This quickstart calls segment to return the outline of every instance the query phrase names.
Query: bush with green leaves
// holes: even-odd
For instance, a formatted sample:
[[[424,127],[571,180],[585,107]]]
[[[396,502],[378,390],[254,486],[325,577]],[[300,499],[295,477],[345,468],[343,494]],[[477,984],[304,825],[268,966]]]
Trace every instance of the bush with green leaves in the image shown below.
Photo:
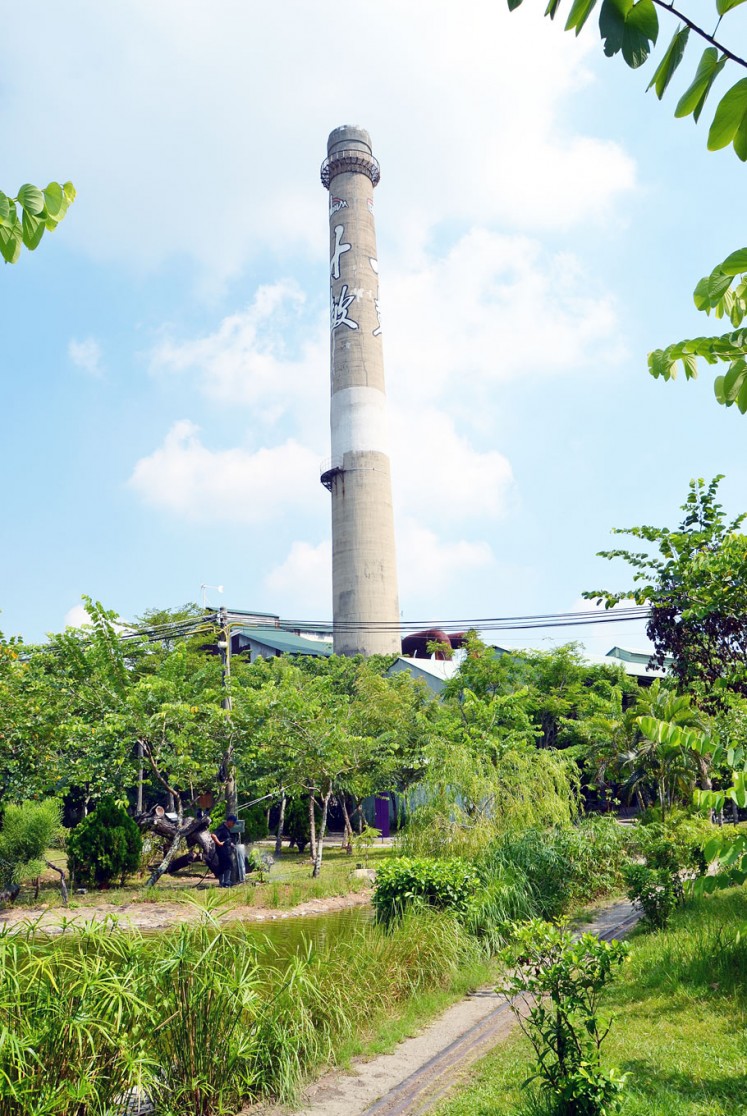
[[[628,896],[641,907],[646,922],[651,928],[662,929],[667,925],[676,907],[684,902],[686,879],[704,875],[707,867],[703,846],[713,828],[708,820],[680,812],[668,815],[666,825],[660,821],[657,814],[649,814],[647,823],[637,825],[633,838],[633,849],[643,861],[631,864],[624,870]]]
[[[658,812],[650,811],[644,824],[636,827],[633,837],[633,848],[643,856],[651,867],[669,870],[692,877],[702,875],[706,872],[708,864],[703,848],[714,834],[714,827],[707,818],[678,810],[669,812],[665,823],[659,820]]]
[[[608,1116],[618,1108],[625,1077],[602,1065],[601,1048],[612,1024],[599,1016],[599,1005],[602,991],[626,956],[628,946],[621,942],[605,942],[588,933],[575,940],[567,928],[539,920],[533,920],[518,928],[511,945],[503,954],[509,974],[498,991],[506,996],[522,1030],[532,1044],[536,1057],[535,1072],[526,1084],[536,1082],[547,1103],[544,1107],[557,1116]]]
[[[480,881],[479,873],[472,864],[459,859],[445,860],[413,858],[398,858],[384,864],[378,869],[373,898],[376,920],[386,926],[398,920],[409,906],[421,905],[452,912],[458,916],[466,916],[474,905]]]
[[[59,835],[61,828],[61,805],[56,799],[48,799],[37,802],[25,802],[19,805],[9,804],[5,808],[0,836],[0,891],[13,895],[24,880],[32,879],[40,875],[45,865],[45,854],[51,843]]]
[[[627,892],[630,899],[641,907],[646,924],[653,929],[662,929],[667,926],[673,913],[681,899],[682,884],[677,874],[666,868],[656,868],[640,863],[629,865],[626,871]]]
[[[127,875],[134,873],[139,869],[142,844],[141,831],[124,809],[111,799],[105,798],[100,801],[96,808],[73,829],[68,839],[68,850],[71,873],[78,884],[93,884],[99,887],[108,887],[114,879],[123,884]]]

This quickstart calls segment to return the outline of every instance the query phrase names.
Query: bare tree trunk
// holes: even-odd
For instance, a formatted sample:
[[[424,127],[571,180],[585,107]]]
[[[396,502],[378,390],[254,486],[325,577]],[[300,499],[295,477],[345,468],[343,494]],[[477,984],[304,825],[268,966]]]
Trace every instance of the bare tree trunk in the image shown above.
[[[282,851],[282,838],[285,816],[286,804],[287,798],[284,790],[282,790],[276,835],[275,850],[275,855],[280,855]]]
[[[178,818],[176,832],[170,845],[165,855],[160,863],[153,871],[146,884],[148,888],[154,886],[161,877],[168,869],[171,863],[174,859],[182,844],[184,839],[184,829],[183,810],[181,800],[181,796],[177,794],[176,798]]]
[[[143,790],[144,768],[143,756],[144,757],[142,740],[137,740],[138,776],[136,794],[136,813],[140,815],[143,811]]]
[[[316,854],[314,858],[314,862],[312,874],[312,878],[316,878],[320,875],[323,851],[323,841],[326,830],[329,803],[332,792],[331,785],[323,797],[322,806],[322,815],[319,832],[316,843]]]
[[[732,800],[731,807],[732,805],[732,819],[734,824],[737,824],[739,821],[739,815],[737,803]]]
[[[709,772],[709,765],[705,757],[699,755],[698,759],[700,774],[700,788],[703,790],[712,790],[712,781]]]
[[[309,817],[310,839],[310,856],[313,862],[316,863],[317,846],[315,812],[315,792],[316,788],[312,788],[309,795]]]
[[[342,845],[341,847],[349,853],[352,853],[352,845],[353,831],[347,807],[346,795],[343,793],[340,797],[342,807],[344,822],[344,831]]]
[[[58,867],[49,861],[45,861],[48,868],[49,868],[60,875],[60,884],[63,906],[68,907],[68,891],[65,880],[64,870]]]
[[[362,798],[356,798],[356,807],[354,814],[358,815],[357,827],[359,836],[362,835],[363,829],[363,821]]]

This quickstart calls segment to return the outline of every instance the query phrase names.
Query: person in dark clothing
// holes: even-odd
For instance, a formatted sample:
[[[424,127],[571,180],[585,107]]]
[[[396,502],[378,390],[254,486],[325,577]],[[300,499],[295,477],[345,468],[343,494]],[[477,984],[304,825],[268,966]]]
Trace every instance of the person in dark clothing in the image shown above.
[[[238,819],[232,814],[227,816],[224,822],[219,825],[215,832],[211,834],[213,840],[217,848],[218,862],[218,878],[220,887],[232,887],[232,871],[233,859],[232,855],[233,847],[231,837],[231,832]]]

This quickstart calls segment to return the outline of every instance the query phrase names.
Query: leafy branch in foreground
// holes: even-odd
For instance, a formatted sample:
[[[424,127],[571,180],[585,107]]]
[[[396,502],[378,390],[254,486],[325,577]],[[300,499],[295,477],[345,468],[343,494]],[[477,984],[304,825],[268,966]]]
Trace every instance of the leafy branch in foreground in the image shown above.
[[[696,308],[719,319],[727,318],[735,330],[719,336],[693,338],[674,343],[665,348],[652,351],[648,357],[648,367],[652,376],[666,381],[675,379],[680,363],[688,380],[697,378],[699,357],[710,365],[721,363],[728,366],[725,374],[717,376],[714,382],[714,390],[717,402],[728,407],[736,403],[741,413],[747,413],[747,327],[743,325],[747,312],[747,247],[732,253],[697,284],[693,295]]]
[[[501,955],[511,968],[499,991],[506,996],[522,1030],[532,1044],[535,1056],[535,1073],[526,1084],[536,1081],[550,1102],[550,1110],[560,1116],[608,1116],[617,1109],[626,1077],[602,1066],[601,1047],[610,1030],[611,1021],[603,1021],[599,1014],[601,992],[626,956],[627,943],[602,941],[588,932],[575,941],[567,928],[534,919],[516,930],[513,944]]]
[[[646,89],[653,88],[658,98],[662,99],[676,70],[682,62],[691,33],[707,44],[702,54],[692,81],[680,98],[675,109],[676,118],[691,116],[697,123],[713,84],[728,62],[747,70],[747,61],[714,37],[723,17],[745,0],[714,0],[712,9],[717,28],[712,34],[685,13],[662,0],[602,0],[599,17],[599,28],[605,55],[621,54],[629,68],[638,68],[646,62],[659,36],[659,9],[680,21]],[[718,104],[709,132],[707,144],[709,150],[717,150],[732,144],[737,155],[743,161],[747,160],[747,78],[742,78],[724,94]],[[574,31],[578,35],[596,6],[597,0],[573,0],[565,25],[565,31]],[[554,20],[562,0],[549,0],[544,14]],[[507,0],[509,11],[518,8],[523,0]]]
[[[28,183],[20,187],[16,196],[12,197],[0,191],[0,252],[6,263],[15,263],[19,258],[23,244],[31,251],[37,248],[45,231],[53,231],[64,217],[76,196],[75,188],[71,182],[64,183],[50,182],[46,188],[42,189]]]

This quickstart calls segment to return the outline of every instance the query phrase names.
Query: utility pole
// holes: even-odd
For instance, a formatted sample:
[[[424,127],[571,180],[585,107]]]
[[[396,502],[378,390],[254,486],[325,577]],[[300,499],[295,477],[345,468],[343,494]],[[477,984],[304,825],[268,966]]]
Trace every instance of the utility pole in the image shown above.
[[[221,607],[218,614],[220,631],[217,645],[221,655],[223,696],[221,704],[230,723],[232,704],[230,691],[231,657],[231,641],[230,626],[226,607]],[[229,740],[224,754],[222,766],[225,780],[224,784],[226,808],[226,814],[236,814],[238,806],[233,748],[229,726]]]

